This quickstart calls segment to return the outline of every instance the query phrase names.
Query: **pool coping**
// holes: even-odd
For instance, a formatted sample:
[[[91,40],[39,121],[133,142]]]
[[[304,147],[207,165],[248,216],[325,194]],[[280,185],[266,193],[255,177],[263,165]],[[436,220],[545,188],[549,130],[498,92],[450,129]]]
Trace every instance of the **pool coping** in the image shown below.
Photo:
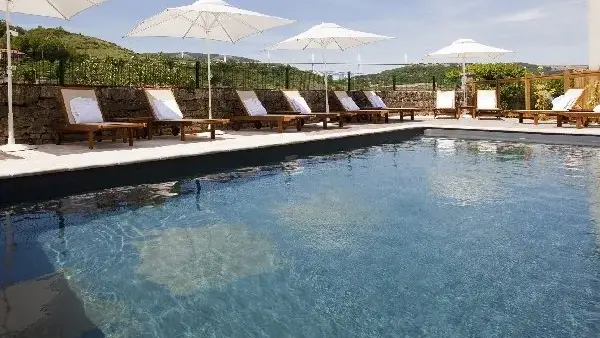
[[[170,146],[166,151],[175,147],[182,151],[152,157],[134,156],[107,163],[83,163],[75,167],[55,167],[9,174],[0,172],[0,205],[9,205],[25,202],[42,201],[71,195],[91,192],[114,187],[157,183],[232,170],[242,167],[252,167],[271,164],[284,161],[290,158],[329,154],[346,150],[387,143],[397,143],[422,135],[436,137],[484,139],[517,142],[564,144],[600,147],[600,134],[593,134],[586,130],[570,129],[567,133],[552,129],[510,128],[483,126],[441,125],[424,122],[422,123],[406,123],[381,127],[376,129],[360,129],[328,134],[309,134],[298,133],[291,139],[276,137],[263,143],[250,146],[238,145],[226,148],[217,145],[213,148],[198,150],[193,147],[185,148],[185,144]]]

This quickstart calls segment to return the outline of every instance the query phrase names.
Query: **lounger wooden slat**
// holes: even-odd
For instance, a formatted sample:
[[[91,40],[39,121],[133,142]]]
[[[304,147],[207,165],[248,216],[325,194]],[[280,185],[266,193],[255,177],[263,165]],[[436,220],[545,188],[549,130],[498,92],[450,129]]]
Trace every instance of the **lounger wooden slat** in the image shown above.
[[[207,126],[210,131],[210,139],[216,139],[215,126],[226,126],[231,121],[228,119],[194,119],[184,118],[173,94],[172,90],[168,89],[156,89],[146,88],[144,91],[149,104],[151,108],[153,117],[151,121],[153,127],[167,126],[172,128],[172,134],[175,136],[180,135],[181,141],[186,141],[186,134],[193,126],[202,125]],[[165,118],[159,110],[167,108],[171,108],[169,112],[170,118]]]
[[[57,135],[56,144],[62,144],[64,134],[79,133],[87,133],[88,148],[93,150],[96,140],[102,140],[102,132],[107,131],[111,132],[111,140],[116,143],[118,131],[123,131],[123,142],[129,141],[129,146],[133,146],[133,138],[136,130],[145,129],[149,126],[145,123],[117,122],[110,122],[104,121],[94,88],[62,88],[60,97],[62,109],[65,117],[65,124],[55,125],[54,129]],[[79,123],[80,115],[86,112],[75,112],[73,105],[76,104],[82,107],[86,107],[88,111],[97,117],[98,122],[91,122]]]
[[[283,133],[287,125],[294,124],[297,131],[301,131],[304,123],[312,117],[311,115],[295,114],[269,114],[257,97],[255,92],[251,91],[236,91],[237,94],[242,104],[244,111],[247,115],[231,116],[232,126],[234,130],[240,130],[242,123],[254,123],[255,128],[259,129],[263,126],[263,122],[277,123],[277,133]]]

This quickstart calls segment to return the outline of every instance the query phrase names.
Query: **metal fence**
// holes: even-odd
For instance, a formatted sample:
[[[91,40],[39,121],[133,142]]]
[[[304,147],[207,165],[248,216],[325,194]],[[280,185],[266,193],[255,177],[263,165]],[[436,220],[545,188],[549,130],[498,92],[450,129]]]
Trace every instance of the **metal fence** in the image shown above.
[[[135,57],[129,60],[105,59],[107,60],[87,59],[63,61],[43,61],[21,60],[14,63],[13,79],[15,83],[48,84],[71,86],[133,86],[138,87],[149,86],[153,87],[160,86],[196,88],[205,88],[209,85],[207,80],[208,68],[207,63],[198,61]],[[324,77],[321,73],[309,70],[302,70],[291,65],[275,63],[262,63],[220,62],[211,63],[212,86],[216,88],[257,89],[279,89],[320,90],[324,89]],[[429,83],[407,84],[399,83],[394,75],[358,75],[351,72],[329,74],[329,87],[335,90],[434,90],[439,87],[433,77]],[[6,74],[6,65],[0,65],[0,72]]]

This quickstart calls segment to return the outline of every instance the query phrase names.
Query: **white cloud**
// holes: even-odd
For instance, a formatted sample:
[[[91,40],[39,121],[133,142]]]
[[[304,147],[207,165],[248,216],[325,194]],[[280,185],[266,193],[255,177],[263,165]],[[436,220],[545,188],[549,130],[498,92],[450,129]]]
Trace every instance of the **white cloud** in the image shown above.
[[[526,10],[503,16],[494,21],[502,23],[505,22],[529,22],[541,19],[547,17],[547,13],[546,13],[539,8],[532,9]]]

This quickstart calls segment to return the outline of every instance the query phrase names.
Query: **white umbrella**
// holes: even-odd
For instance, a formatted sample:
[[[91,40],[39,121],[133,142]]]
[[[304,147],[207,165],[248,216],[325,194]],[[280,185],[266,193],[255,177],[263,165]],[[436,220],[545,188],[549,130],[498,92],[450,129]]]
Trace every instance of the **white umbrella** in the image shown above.
[[[466,103],[466,64],[468,59],[477,58],[492,58],[499,57],[508,53],[512,53],[511,51],[480,44],[471,39],[460,39],[455,41],[450,45],[428,55],[431,57],[446,57],[460,59],[462,66],[462,81],[463,98]]]
[[[7,151],[16,151],[28,148],[15,144],[14,131],[12,99],[12,58],[11,43],[10,20],[10,13],[17,13],[59,18],[67,20],[82,11],[90,7],[98,5],[107,0],[0,0],[0,8],[4,8],[6,15],[7,63],[8,91],[8,144],[4,146],[0,147],[0,150]]]
[[[295,22],[291,20],[266,15],[233,7],[221,0],[200,0],[190,5],[172,8],[168,8],[160,13],[144,21],[126,35],[133,37],[171,37],[204,39],[205,41],[214,40],[234,43],[248,36],[260,33],[266,30]],[[209,100],[209,118],[212,118],[212,101],[211,86],[210,53],[208,53],[208,78]]]
[[[347,49],[382,40],[393,39],[390,37],[368,33],[347,29],[333,23],[322,23],[311,28],[305,32],[281,42],[278,44],[269,48],[271,50],[304,50],[309,49],[332,50],[343,51]],[[323,60],[325,68],[326,112],[329,112],[328,87],[327,64],[323,52]]]

